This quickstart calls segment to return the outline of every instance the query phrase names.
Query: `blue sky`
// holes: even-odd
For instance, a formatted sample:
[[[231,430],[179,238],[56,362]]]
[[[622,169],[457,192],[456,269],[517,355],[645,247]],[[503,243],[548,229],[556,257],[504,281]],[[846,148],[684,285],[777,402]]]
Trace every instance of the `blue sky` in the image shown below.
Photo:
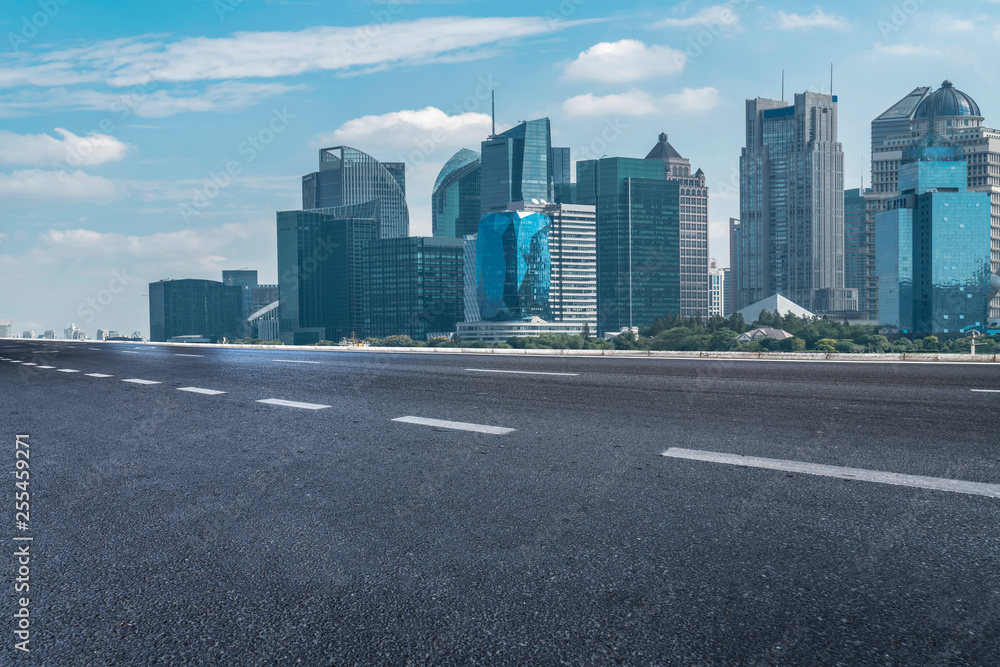
[[[148,334],[147,283],[164,278],[220,278],[222,268],[257,268],[263,282],[276,282],[274,212],[300,207],[299,177],[315,169],[318,147],[346,143],[382,159],[406,161],[412,235],[430,234],[430,190],[437,172],[454,150],[477,147],[489,129],[489,88],[496,88],[498,130],[530,118],[551,117],[554,144],[572,147],[574,160],[606,154],[643,157],[663,130],[677,149],[708,174],[710,189],[710,253],[728,266],[728,217],[738,215],[737,166],[744,135],[744,100],[755,97],[780,97],[781,69],[786,71],[786,93],[830,90],[829,67],[834,64],[848,188],[867,178],[869,121],[919,84],[937,86],[947,77],[978,101],[990,126],[1000,125],[1000,0],[977,0],[957,5],[938,0],[664,2],[575,0],[557,1],[184,0],[129,4],[109,0],[5,0],[0,24],[0,319],[13,319],[16,330],[81,327],[92,337],[98,327]]]

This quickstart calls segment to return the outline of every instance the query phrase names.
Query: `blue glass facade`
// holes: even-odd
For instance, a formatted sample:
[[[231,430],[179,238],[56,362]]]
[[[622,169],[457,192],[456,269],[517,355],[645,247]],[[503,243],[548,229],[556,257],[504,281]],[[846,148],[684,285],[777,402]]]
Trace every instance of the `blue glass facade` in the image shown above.
[[[165,342],[176,336],[199,335],[215,341],[225,338],[232,340],[244,337],[249,334],[249,328],[243,316],[243,287],[210,280],[184,279],[180,280],[165,280],[149,284],[150,324],[150,341]]]
[[[433,237],[459,238],[476,233],[480,218],[481,196],[481,161],[478,153],[467,149],[462,149],[451,157],[439,173],[432,192],[432,221]]]
[[[480,216],[504,210],[511,202],[538,200],[553,201],[553,173],[550,123],[548,117],[525,122],[483,142],[481,148],[482,169],[481,198]]]
[[[901,333],[955,337],[964,335],[973,328],[984,330],[987,320],[990,292],[991,217],[989,193],[967,193],[967,165],[958,149],[949,147],[924,147],[912,151],[908,160],[900,169],[900,196],[888,202],[888,210],[879,213],[876,219],[876,257],[879,276],[879,319],[881,323],[897,327]]]
[[[548,242],[550,222],[545,214],[508,211],[487,215],[480,222],[476,239],[476,288],[481,320],[490,321],[507,321],[537,316],[547,320],[551,318],[549,299],[551,276],[551,261]]]

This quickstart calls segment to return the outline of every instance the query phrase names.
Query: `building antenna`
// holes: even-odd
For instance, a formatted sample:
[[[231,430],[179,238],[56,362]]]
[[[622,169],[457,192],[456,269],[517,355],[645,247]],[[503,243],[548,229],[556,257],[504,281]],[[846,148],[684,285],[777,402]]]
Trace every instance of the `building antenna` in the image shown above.
[[[830,70],[830,92],[831,98],[833,95],[834,73],[834,65],[835,64],[831,63]]]
[[[785,72],[782,68],[781,75],[781,101],[784,102],[785,100]]]
[[[496,137],[495,126],[495,89],[491,91],[491,99],[492,109],[491,113],[492,119],[492,132],[491,137]]]

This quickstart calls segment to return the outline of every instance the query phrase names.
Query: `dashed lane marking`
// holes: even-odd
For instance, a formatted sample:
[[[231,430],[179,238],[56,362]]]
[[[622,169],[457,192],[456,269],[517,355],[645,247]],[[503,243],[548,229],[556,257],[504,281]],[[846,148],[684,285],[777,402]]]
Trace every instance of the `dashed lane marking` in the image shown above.
[[[318,410],[333,407],[329,405],[317,404],[291,401],[280,399],[262,399],[255,402],[280,406],[314,410]]]
[[[152,385],[159,384],[161,382],[142,379],[124,379],[123,382],[144,385]]]
[[[195,387],[182,387],[177,389],[181,391],[199,394],[208,395],[220,395],[228,392],[222,391],[214,390]]]
[[[516,429],[468,423],[424,418],[411,416],[407,416],[393,419],[392,421],[457,430],[469,431],[476,432],[499,435],[503,435],[514,431]]]

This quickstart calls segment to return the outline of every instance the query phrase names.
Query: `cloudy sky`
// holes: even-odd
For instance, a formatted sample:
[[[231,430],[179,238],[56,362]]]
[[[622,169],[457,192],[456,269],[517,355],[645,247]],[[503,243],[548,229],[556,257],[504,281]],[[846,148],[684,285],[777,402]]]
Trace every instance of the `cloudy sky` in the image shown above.
[[[101,0],[4,0],[0,28],[0,319],[13,319],[16,329],[62,329],[73,322],[93,336],[98,327],[148,334],[147,284],[162,278],[219,278],[223,268],[256,268],[263,282],[276,282],[275,212],[300,206],[300,176],[315,169],[318,147],[347,143],[385,160],[406,161],[412,236],[430,234],[430,189],[439,168],[459,147],[477,149],[489,129],[489,89],[496,89],[498,131],[536,117],[551,117],[554,144],[572,147],[573,160],[610,155],[643,157],[663,130],[677,149],[707,172],[710,187],[711,253],[728,266],[727,220],[738,214],[737,167],[743,140],[744,99],[780,96],[781,69],[786,71],[787,92],[829,92],[833,62],[849,188],[867,177],[869,121],[915,87],[951,79],[980,103],[989,124],[1000,125],[1000,0],[972,0],[957,6],[938,0],[895,0],[672,2],[657,0],[505,0],[175,0],[143,4]]]

